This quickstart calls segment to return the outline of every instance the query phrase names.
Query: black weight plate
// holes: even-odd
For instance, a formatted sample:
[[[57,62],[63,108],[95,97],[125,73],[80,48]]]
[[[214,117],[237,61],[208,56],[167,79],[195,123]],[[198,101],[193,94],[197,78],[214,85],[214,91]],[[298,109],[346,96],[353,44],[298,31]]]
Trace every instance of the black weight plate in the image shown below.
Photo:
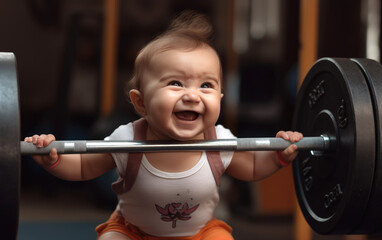
[[[373,103],[373,107],[375,123],[376,149],[376,158],[373,184],[367,208],[362,222],[354,231],[355,234],[369,234],[374,233],[377,231],[381,231],[382,225],[382,161],[381,163],[382,149],[381,133],[382,121],[382,66],[376,61],[369,59],[350,59],[353,61],[359,66],[365,77],[368,83],[371,97]]]
[[[357,64],[348,59],[340,59],[324,58],[317,61],[312,67],[305,78],[297,97],[293,121],[294,129],[301,132],[306,136],[315,136],[324,134],[331,137],[331,149],[319,155],[306,151],[301,151],[293,164],[293,172],[296,192],[301,209],[307,221],[314,230],[321,234],[347,234],[360,224],[369,199],[373,179],[375,159],[375,139],[374,118],[371,98],[366,81]]]
[[[1,223],[0,225],[1,239],[16,239],[17,235],[19,211],[19,196],[20,160],[20,141],[19,118],[18,89],[18,85],[16,71],[16,65],[14,55],[11,53],[0,53],[0,133],[0,215]]]

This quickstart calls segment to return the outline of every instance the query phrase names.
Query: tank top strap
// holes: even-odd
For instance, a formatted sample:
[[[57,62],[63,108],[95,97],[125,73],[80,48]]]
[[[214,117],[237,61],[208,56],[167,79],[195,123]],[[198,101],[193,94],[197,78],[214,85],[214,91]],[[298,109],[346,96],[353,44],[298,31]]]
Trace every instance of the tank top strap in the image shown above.
[[[131,152],[128,156],[128,161],[125,173],[116,182],[112,184],[112,187],[115,192],[119,194],[126,192],[130,190],[134,184],[139,171],[143,155],[143,152]],[[134,136],[134,141],[142,141],[146,140],[147,126],[148,126],[146,120],[143,118],[140,119],[133,122]]]
[[[221,177],[225,171],[224,167],[219,151],[207,151],[206,153],[209,164],[217,185],[218,186],[220,186],[221,181]],[[217,139],[216,129],[214,125],[212,127],[208,129],[204,132],[204,136],[205,140],[213,140]]]

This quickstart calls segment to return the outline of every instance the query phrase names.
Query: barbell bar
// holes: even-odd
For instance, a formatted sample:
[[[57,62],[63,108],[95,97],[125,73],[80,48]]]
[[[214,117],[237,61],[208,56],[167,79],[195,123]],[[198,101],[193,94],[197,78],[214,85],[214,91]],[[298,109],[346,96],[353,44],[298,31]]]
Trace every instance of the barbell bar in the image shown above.
[[[306,76],[297,96],[293,118],[293,130],[302,132],[306,136],[296,144],[300,151],[293,163],[293,176],[299,205],[309,225],[317,232],[321,234],[372,234],[382,230],[382,168],[381,157],[382,145],[381,141],[382,109],[382,67],[375,61],[367,59],[322,58],[313,65]],[[266,150],[282,150],[291,144],[279,138],[235,139],[186,142],[178,143],[163,142],[68,141],[56,141],[45,148],[36,148],[33,144],[20,141],[20,126],[18,98],[18,83],[15,56],[11,53],[0,53],[0,192],[0,209],[5,209],[0,213],[0,217],[7,220],[0,228],[5,239],[15,239],[17,234],[21,155],[47,154],[53,146],[61,153],[82,153],[140,151],[218,150],[223,151]]]
[[[68,141],[54,141],[45,147],[39,148],[32,143],[20,141],[20,151],[21,155],[38,155],[49,154],[52,148],[56,148],[58,154],[98,153],[119,152],[147,152],[170,151],[248,151],[283,150],[293,143],[280,138],[239,138],[235,139],[229,139],[207,140],[196,141],[176,142],[152,141],[104,141],[90,140]],[[319,137],[305,137],[296,144],[299,150],[312,150],[314,154],[322,153],[329,150],[331,139],[327,136],[323,135]]]

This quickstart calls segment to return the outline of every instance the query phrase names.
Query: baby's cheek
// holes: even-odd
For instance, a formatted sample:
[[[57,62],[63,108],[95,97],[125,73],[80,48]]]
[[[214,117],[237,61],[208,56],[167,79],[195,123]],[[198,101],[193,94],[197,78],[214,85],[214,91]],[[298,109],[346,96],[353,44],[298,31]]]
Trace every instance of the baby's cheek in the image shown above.
[[[210,117],[213,122],[214,118],[216,122],[220,114],[220,102],[216,102],[216,101],[212,103],[211,103],[206,106],[206,115],[208,115],[209,119]]]

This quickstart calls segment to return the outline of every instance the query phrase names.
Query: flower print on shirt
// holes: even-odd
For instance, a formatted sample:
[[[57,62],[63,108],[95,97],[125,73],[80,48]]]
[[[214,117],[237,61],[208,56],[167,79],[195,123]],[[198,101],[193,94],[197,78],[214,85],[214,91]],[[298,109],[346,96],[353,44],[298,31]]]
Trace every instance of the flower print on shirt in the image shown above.
[[[190,209],[188,203],[184,203],[183,205],[180,203],[173,203],[175,202],[168,204],[163,208],[155,203],[155,206],[157,210],[161,215],[161,220],[167,222],[172,222],[172,228],[176,228],[176,224],[177,220],[180,220],[185,221],[191,219],[191,215],[199,206],[199,204],[191,208]]]

